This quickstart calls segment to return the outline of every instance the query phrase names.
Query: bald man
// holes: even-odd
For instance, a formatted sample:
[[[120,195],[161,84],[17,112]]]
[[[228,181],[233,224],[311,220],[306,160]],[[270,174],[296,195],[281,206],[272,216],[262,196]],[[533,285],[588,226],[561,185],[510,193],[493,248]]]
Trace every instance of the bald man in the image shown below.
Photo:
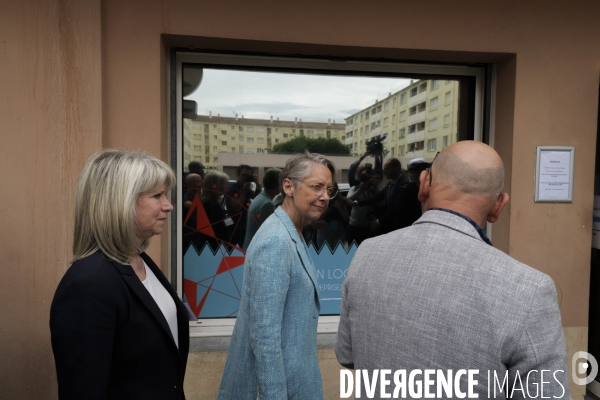
[[[392,371],[384,378],[390,381],[385,392],[392,393],[396,388],[408,398],[426,398],[428,393],[437,398],[470,398],[476,395],[480,398],[570,398],[567,371],[566,348],[554,283],[550,277],[514,259],[493,247],[483,228],[486,222],[496,222],[510,197],[503,191],[504,171],[502,160],[492,148],[479,142],[464,141],[445,148],[434,160],[430,170],[421,172],[419,194],[424,213],[412,226],[363,242],[355,254],[343,285],[340,318],[335,350],[339,362],[345,367],[359,369],[372,385],[376,369],[380,378],[385,369]],[[385,397],[379,379],[374,387],[367,387],[361,377],[361,392],[364,399],[372,388],[376,399]]]

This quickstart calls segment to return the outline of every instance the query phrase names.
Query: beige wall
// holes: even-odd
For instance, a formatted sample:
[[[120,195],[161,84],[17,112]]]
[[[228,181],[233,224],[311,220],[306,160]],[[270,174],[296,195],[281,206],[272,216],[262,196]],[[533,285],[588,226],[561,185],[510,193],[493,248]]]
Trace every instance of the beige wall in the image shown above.
[[[498,91],[496,117],[496,144],[510,172],[511,207],[494,232],[495,243],[514,257],[551,275],[557,284],[561,310],[570,348],[584,349],[587,320],[592,202],[600,59],[600,27],[597,23],[600,5],[596,0],[567,2],[561,1],[447,2],[428,0],[416,2],[385,2],[386,13],[375,12],[376,5],[359,1],[321,1],[287,2],[263,0],[226,2],[138,0],[2,1],[0,19],[0,130],[3,140],[0,163],[4,189],[0,195],[0,213],[3,217],[0,246],[3,261],[0,276],[0,299],[2,303],[0,338],[0,395],[4,398],[37,399],[56,398],[55,374],[49,345],[48,312],[54,290],[68,263],[72,224],[72,205],[75,179],[85,158],[99,146],[140,149],[168,159],[168,46],[175,44],[209,49],[411,60],[498,62]],[[535,145],[569,145],[576,146],[574,200],[573,204],[533,204]],[[165,267],[168,259],[167,236],[153,243],[149,253]],[[188,375],[193,379],[201,372],[193,363]]]

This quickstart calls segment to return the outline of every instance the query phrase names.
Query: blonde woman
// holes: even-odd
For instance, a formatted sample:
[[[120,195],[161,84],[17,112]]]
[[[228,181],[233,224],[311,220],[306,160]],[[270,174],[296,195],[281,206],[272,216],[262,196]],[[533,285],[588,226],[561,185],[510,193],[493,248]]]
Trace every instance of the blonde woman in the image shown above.
[[[145,252],[151,237],[160,234],[166,227],[168,214],[173,208],[166,195],[176,182],[173,172],[165,163],[149,155],[113,150],[104,150],[93,155],[85,165],[78,184],[75,209],[75,222],[72,264],[58,286],[51,306],[50,317],[51,337],[56,366],[60,399],[184,399],[183,382],[189,347],[189,331],[186,310],[160,269]]]

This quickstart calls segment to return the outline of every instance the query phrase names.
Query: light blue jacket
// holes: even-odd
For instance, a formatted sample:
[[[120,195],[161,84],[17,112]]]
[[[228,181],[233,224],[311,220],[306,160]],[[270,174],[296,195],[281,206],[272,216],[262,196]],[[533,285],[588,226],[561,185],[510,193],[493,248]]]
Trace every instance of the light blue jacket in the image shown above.
[[[273,400],[278,399],[319,400],[323,398],[321,376],[317,356],[317,326],[320,306],[316,271],[303,240],[299,237],[294,225],[286,212],[280,206],[258,230],[248,249],[246,257],[241,303],[233,333],[218,398],[220,400],[257,400]]]

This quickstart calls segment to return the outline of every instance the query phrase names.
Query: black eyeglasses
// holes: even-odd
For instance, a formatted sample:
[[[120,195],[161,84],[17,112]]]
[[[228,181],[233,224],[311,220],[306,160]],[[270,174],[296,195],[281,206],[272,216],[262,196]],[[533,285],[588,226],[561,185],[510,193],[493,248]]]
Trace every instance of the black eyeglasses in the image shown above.
[[[430,165],[428,169],[427,170],[429,174],[429,181],[430,187],[432,184],[432,167],[435,160],[440,153],[441,152],[437,152],[436,156],[435,156]]]

